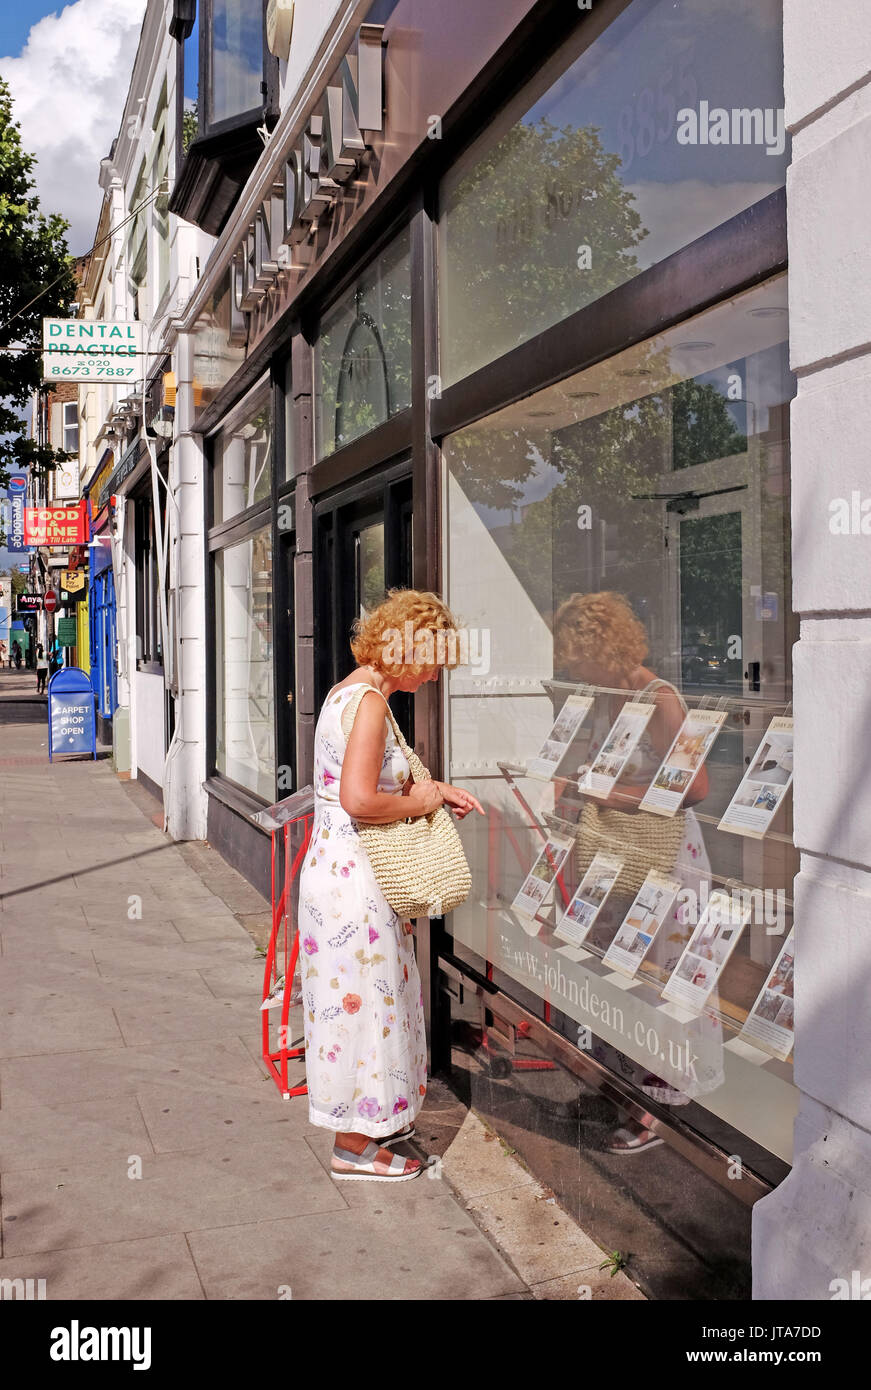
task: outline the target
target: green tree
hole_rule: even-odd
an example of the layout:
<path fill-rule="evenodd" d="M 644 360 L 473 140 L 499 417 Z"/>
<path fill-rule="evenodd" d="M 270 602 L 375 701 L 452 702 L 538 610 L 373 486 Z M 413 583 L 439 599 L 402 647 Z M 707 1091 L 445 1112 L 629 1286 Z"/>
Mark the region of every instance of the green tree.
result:
<path fill-rule="evenodd" d="M 57 214 L 45 215 L 34 192 L 33 172 L 36 160 L 22 148 L 19 125 L 13 120 L 12 100 L 7 84 L 0 79 L 0 486 L 5 487 L 10 472 L 27 468 L 42 474 L 70 456 L 62 451 L 38 447 L 36 441 L 27 438 L 22 412 L 41 381 L 41 324 L 43 317 L 64 317 L 75 296 L 76 280 L 65 237 L 68 222 Z M 47 285 L 50 289 L 33 303 L 29 303 Z"/>

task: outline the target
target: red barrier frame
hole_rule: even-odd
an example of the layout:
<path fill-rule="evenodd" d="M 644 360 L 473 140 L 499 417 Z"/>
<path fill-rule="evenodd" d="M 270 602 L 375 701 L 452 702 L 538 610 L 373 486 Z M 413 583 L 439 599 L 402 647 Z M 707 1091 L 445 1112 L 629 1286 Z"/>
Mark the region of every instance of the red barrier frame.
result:
<path fill-rule="evenodd" d="M 288 1059 L 304 1057 L 305 1047 L 288 1047 L 288 1020 L 293 980 L 299 953 L 299 929 L 293 930 L 293 943 L 288 950 L 288 942 L 291 931 L 291 890 L 310 842 L 313 827 L 314 813 L 310 812 L 283 825 L 284 870 L 282 891 L 276 902 L 276 865 L 277 829 L 271 832 L 271 872 L 272 928 L 267 953 L 262 997 L 264 1002 L 279 976 L 276 964 L 279 931 L 284 923 L 284 973 L 285 983 L 279 1030 L 279 1048 L 275 1051 L 270 1050 L 270 1010 L 262 1010 L 262 1057 L 284 1100 L 307 1093 L 307 1083 L 288 1086 Z M 301 844 L 290 866 L 290 826 L 300 821 L 304 821 L 304 834 Z"/>

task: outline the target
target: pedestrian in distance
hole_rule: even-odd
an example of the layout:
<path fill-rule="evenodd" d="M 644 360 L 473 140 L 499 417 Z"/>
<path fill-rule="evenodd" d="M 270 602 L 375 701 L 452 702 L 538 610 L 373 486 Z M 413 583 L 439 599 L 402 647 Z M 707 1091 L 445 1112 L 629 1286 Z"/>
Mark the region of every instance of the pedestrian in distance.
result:
<path fill-rule="evenodd" d="M 49 663 L 42 644 L 38 644 L 36 650 L 37 693 L 45 693 L 48 674 L 48 669 Z"/>
<path fill-rule="evenodd" d="M 22 662 L 22 653 L 20 645 L 16 639 L 12 646 L 12 661 L 14 661 L 15 668 L 20 670 Z"/>

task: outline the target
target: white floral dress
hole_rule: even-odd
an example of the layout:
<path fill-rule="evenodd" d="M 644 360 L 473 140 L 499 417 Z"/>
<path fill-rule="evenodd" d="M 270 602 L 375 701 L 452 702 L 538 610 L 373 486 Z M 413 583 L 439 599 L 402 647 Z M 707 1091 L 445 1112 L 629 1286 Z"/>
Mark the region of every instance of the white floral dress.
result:
<path fill-rule="evenodd" d="M 311 843 L 301 874 L 298 913 L 310 1123 L 338 1131 L 356 1131 L 382 1139 L 410 1122 L 421 1107 L 426 1089 L 426 1047 L 422 992 L 412 938 L 384 897 L 358 838 L 356 823 L 339 805 L 339 786 L 347 741 L 340 719 L 347 703 L 365 681 L 332 691 L 323 705 L 315 731 L 314 766 L 315 812 Z M 377 790 L 399 795 L 410 774 L 408 764 L 384 712 L 388 736 Z"/>

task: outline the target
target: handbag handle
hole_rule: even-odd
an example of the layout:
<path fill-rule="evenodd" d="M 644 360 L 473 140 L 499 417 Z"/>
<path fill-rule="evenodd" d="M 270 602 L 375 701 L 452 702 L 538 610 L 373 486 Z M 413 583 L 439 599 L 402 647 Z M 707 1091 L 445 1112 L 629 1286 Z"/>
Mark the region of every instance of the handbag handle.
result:
<path fill-rule="evenodd" d="M 388 703 L 386 697 L 375 687 L 364 683 L 364 688 L 350 700 L 345 710 L 352 710 L 356 716 L 355 701 L 358 708 L 368 690 L 374 690 L 384 700 L 387 716 L 394 732 L 397 742 L 409 765 L 410 774 L 413 782 L 420 782 L 426 780 L 432 780 L 429 770 L 425 767 L 417 754 L 409 747 Z"/>

